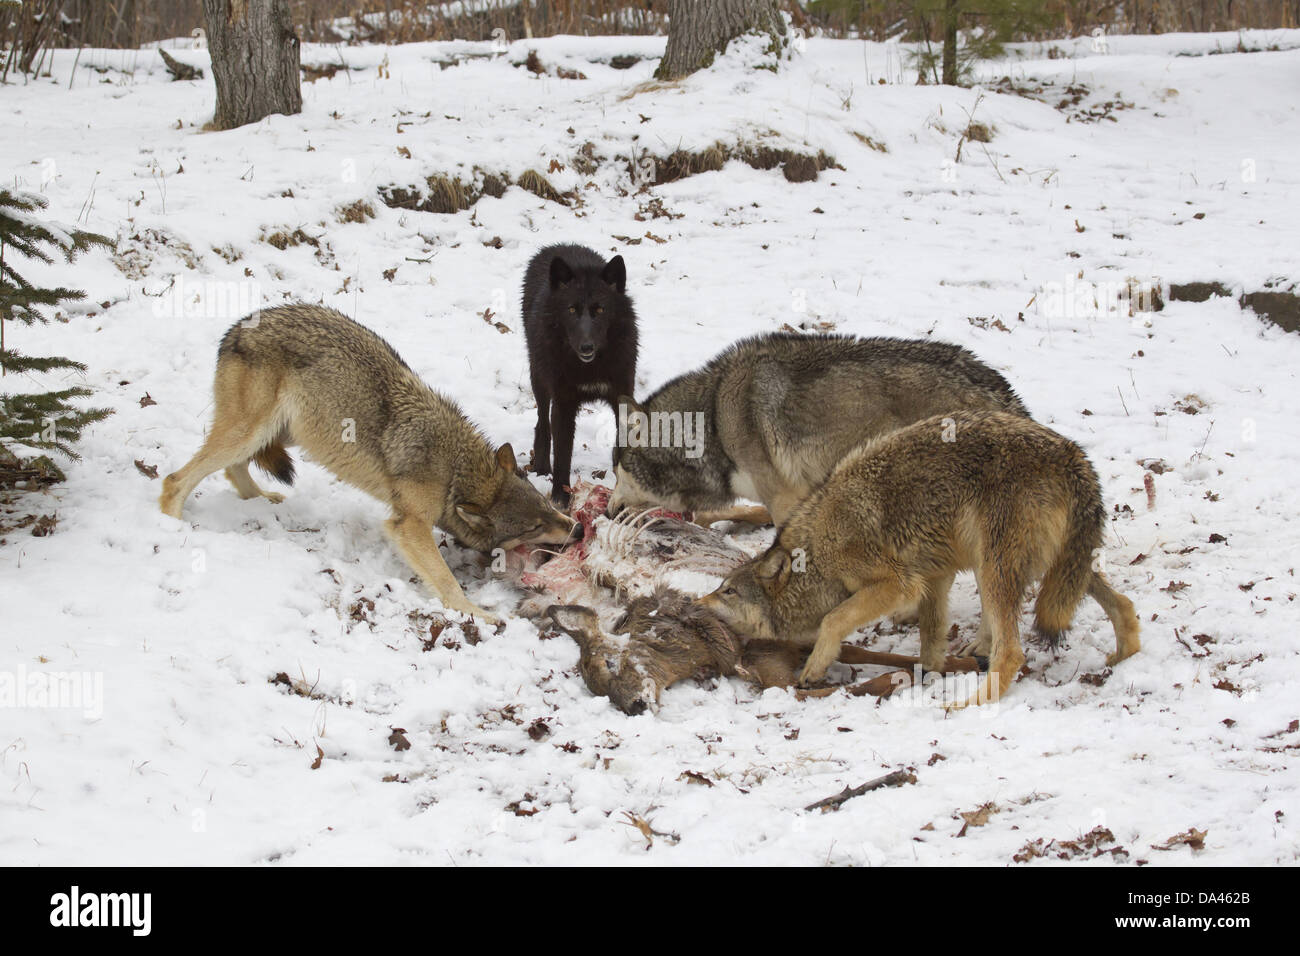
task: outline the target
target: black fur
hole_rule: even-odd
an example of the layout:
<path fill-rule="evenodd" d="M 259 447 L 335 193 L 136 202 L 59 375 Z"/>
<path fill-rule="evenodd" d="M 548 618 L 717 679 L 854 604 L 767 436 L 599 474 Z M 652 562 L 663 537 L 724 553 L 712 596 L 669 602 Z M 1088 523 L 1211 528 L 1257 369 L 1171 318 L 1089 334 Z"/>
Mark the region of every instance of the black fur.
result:
<path fill-rule="evenodd" d="M 524 280 L 522 309 L 532 385 L 539 412 L 533 447 L 535 473 L 552 475 L 552 499 L 566 508 L 570 497 L 568 490 L 576 416 L 580 407 L 590 401 L 604 401 L 617 413 L 618 397 L 633 395 L 638 344 L 636 318 L 632 303 L 625 291 L 626 275 L 621 255 L 606 262 L 594 251 L 582 246 L 565 244 L 545 247 L 530 261 Z M 550 454 L 554 436 L 554 459 Z"/>
<path fill-rule="evenodd" d="M 290 437 L 283 431 L 279 437 L 260 450 L 254 455 L 253 460 L 261 469 L 285 485 L 290 485 L 294 483 L 296 471 L 293 459 L 287 452 L 285 445 Z"/>

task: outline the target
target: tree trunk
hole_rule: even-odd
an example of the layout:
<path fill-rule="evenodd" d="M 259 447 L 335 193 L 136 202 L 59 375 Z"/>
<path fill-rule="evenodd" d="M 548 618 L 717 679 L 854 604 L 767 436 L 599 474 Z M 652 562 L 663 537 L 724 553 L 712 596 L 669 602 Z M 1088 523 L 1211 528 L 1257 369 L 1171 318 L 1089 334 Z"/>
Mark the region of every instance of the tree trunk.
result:
<path fill-rule="evenodd" d="M 959 0 L 948 0 L 943 16 L 942 84 L 947 85 L 957 85 L 959 72 L 958 65 L 958 30 Z"/>
<path fill-rule="evenodd" d="M 746 33 L 755 32 L 769 35 L 778 50 L 786 33 L 785 23 L 780 13 L 777 0 L 669 0 L 669 33 L 664 56 L 655 74 L 659 80 L 674 80 L 711 65 L 716 54 L 723 52 L 730 41 Z"/>
<path fill-rule="evenodd" d="M 202 0 L 216 91 L 216 108 L 212 126 L 220 131 L 255 122 L 273 113 L 294 114 L 301 112 L 300 48 L 290 16 L 287 0 Z"/>

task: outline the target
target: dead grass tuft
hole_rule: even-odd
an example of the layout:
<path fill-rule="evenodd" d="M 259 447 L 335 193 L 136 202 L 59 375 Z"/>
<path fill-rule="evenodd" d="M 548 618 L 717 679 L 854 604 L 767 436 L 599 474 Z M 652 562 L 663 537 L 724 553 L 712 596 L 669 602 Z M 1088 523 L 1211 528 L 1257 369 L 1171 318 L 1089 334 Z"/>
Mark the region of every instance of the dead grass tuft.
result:
<path fill-rule="evenodd" d="M 375 218 L 376 214 L 374 208 L 370 202 L 362 198 L 352 203 L 341 206 L 336 210 L 336 215 L 340 223 L 363 223 L 368 219 Z"/>
<path fill-rule="evenodd" d="M 518 186 L 545 200 L 553 201 L 565 206 L 569 204 L 568 199 L 558 192 L 545 176 L 532 169 L 528 169 L 521 174 L 517 182 Z"/>
<path fill-rule="evenodd" d="M 879 141 L 868 135 L 857 131 L 851 131 L 852 135 L 872 150 L 882 153 L 888 153 L 888 148 L 884 143 Z"/>

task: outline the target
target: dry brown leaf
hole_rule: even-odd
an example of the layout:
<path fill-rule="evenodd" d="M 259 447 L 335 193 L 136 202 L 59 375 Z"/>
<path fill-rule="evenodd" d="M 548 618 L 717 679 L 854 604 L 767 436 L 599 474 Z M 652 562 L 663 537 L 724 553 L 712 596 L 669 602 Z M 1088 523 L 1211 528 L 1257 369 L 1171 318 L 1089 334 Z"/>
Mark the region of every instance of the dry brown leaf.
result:
<path fill-rule="evenodd" d="M 1185 833 L 1178 834 L 1170 838 L 1162 845 L 1152 844 L 1152 849 L 1164 851 L 1172 850 L 1181 845 L 1187 845 L 1194 851 L 1204 849 L 1204 840 L 1208 834 L 1208 830 L 1201 831 L 1190 827 Z"/>

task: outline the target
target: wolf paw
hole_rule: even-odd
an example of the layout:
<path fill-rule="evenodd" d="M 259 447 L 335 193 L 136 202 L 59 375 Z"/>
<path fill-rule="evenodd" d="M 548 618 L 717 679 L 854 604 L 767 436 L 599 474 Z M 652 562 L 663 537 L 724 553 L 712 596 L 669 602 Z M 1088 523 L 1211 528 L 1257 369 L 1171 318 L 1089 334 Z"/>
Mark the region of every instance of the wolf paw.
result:
<path fill-rule="evenodd" d="M 807 661 L 799 677 L 799 684 L 806 687 L 823 679 L 831 662 L 822 662 L 816 659 L 815 653 Z"/>
<path fill-rule="evenodd" d="M 991 648 L 991 635 L 978 635 L 977 637 L 962 643 L 955 650 L 955 656 L 966 657 L 988 658 Z"/>
<path fill-rule="evenodd" d="M 270 491 L 263 491 L 262 496 L 272 503 L 277 504 L 281 503 L 285 500 L 285 496 L 281 493 Z"/>
<path fill-rule="evenodd" d="M 500 618 L 495 615 L 475 606 L 471 605 L 463 612 L 473 616 L 488 625 L 494 626 L 500 623 Z"/>
<path fill-rule="evenodd" d="M 1108 655 L 1106 659 L 1106 663 L 1108 667 L 1114 667 L 1119 663 L 1126 659 L 1134 653 L 1133 651 L 1122 652 L 1117 651 Z"/>

